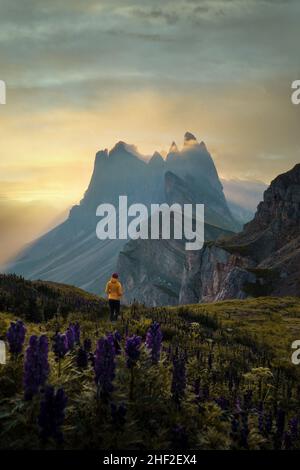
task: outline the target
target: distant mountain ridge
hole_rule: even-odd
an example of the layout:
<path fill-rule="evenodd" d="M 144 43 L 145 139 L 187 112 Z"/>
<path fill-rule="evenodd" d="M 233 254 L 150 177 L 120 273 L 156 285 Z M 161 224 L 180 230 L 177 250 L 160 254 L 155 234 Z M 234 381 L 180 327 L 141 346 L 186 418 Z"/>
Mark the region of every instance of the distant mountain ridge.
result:
<path fill-rule="evenodd" d="M 127 240 L 98 240 L 96 236 L 96 225 L 99 220 L 96 216 L 96 209 L 100 203 L 110 203 L 118 206 L 119 195 L 128 195 L 128 204 L 143 203 L 148 207 L 152 203 L 162 203 L 167 201 L 166 174 L 174 175 L 180 178 L 193 203 L 205 203 L 205 219 L 207 223 L 218 228 L 219 232 L 226 231 L 237 231 L 240 227 L 229 210 L 213 160 L 204 143 L 198 143 L 193 134 L 187 132 L 184 137 L 184 144 L 181 150 L 173 143 L 165 161 L 157 151 L 148 163 L 141 159 L 135 147 L 120 141 L 109 152 L 107 149 L 97 152 L 91 181 L 79 205 L 75 205 L 71 210 L 67 220 L 31 244 L 24 252 L 8 265 L 6 271 L 22 275 L 29 279 L 42 279 L 72 284 L 94 293 L 103 293 L 105 282 L 117 265 L 119 253 L 123 250 Z"/>

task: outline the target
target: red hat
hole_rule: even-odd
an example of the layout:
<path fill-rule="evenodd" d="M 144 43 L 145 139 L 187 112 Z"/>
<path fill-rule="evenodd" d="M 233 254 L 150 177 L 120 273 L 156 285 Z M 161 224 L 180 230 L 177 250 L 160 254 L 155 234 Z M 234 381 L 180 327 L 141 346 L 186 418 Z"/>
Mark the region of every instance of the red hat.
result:
<path fill-rule="evenodd" d="M 118 276 L 119 278 L 118 273 L 113 273 L 112 276 L 112 278 L 116 278 L 117 280 Z"/>

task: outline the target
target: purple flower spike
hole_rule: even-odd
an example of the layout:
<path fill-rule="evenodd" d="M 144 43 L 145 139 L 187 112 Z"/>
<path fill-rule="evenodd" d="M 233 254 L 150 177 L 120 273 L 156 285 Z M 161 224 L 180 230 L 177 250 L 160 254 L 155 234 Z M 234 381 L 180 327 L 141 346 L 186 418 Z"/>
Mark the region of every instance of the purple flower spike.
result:
<path fill-rule="evenodd" d="M 50 438 L 54 438 L 56 441 L 61 443 L 63 440 L 63 435 L 61 431 L 61 427 L 64 421 L 65 415 L 65 408 L 67 404 L 67 398 L 63 389 L 58 389 L 56 393 L 52 386 L 47 386 L 45 389 L 43 398 L 40 405 L 40 413 L 38 419 L 38 423 L 40 427 L 40 435 L 43 440 L 46 441 Z"/>
<path fill-rule="evenodd" d="M 158 322 L 154 322 L 150 327 L 147 333 L 146 338 L 146 344 L 147 348 L 151 350 L 151 356 L 152 362 L 153 364 L 157 364 L 159 362 L 160 358 L 162 342 L 162 334 L 159 323 Z"/>
<path fill-rule="evenodd" d="M 26 356 L 24 366 L 24 394 L 25 400 L 31 400 L 33 396 L 39 392 L 40 387 L 44 385 L 47 379 L 49 374 L 48 351 L 48 338 L 43 334 L 40 338 L 34 335 L 30 337 L 28 349 L 26 351 Z"/>
<path fill-rule="evenodd" d="M 53 340 L 53 350 L 55 354 L 57 360 L 61 359 L 65 356 L 68 351 L 68 341 L 66 335 L 60 333 L 56 333 Z"/>
<path fill-rule="evenodd" d="M 106 400 L 109 396 L 113 389 L 113 381 L 115 377 L 115 352 L 114 343 L 112 335 L 110 335 L 100 339 L 97 344 L 95 356 L 95 362 L 94 366 L 95 374 L 95 382 L 98 388 L 98 393 L 100 397 Z"/>
<path fill-rule="evenodd" d="M 70 350 L 74 349 L 75 343 L 75 334 L 73 325 L 70 325 L 68 329 L 66 331 L 65 335 L 67 339 L 68 350 Z"/>
<path fill-rule="evenodd" d="M 11 324 L 7 332 L 7 339 L 9 346 L 9 350 L 11 354 L 18 355 L 22 352 L 23 346 L 25 340 L 26 328 L 24 324 L 21 320 L 19 320 L 15 322 L 11 322 Z"/>
<path fill-rule="evenodd" d="M 140 356 L 140 348 L 142 341 L 141 337 L 139 336 L 134 335 L 132 336 L 127 338 L 126 343 L 125 350 L 127 358 L 127 367 L 130 368 L 134 367 Z"/>

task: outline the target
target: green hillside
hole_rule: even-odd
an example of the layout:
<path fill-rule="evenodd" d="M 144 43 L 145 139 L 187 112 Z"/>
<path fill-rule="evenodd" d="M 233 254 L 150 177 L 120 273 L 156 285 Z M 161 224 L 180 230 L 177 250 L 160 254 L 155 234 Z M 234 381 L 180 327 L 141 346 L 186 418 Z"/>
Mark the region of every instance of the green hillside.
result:
<path fill-rule="evenodd" d="M 33 281 L 25 280 L 22 276 L 0 274 L 0 311 L 10 312 L 29 321 L 36 322 L 40 322 L 52 318 L 55 314 L 60 313 L 64 316 L 71 312 L 90 312 L 98 313 L 106 304 L 104 299 L 73 286 L 47 281 Z"/>

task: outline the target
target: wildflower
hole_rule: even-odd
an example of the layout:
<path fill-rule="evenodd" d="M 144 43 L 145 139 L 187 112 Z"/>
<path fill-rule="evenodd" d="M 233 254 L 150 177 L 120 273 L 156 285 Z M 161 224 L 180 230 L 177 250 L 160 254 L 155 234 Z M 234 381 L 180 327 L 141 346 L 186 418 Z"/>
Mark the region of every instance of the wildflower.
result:
<path fill-rule="evenodd" d="M 297 440 L 299 434 L 298 427 L 299 423 L 299 419 L 295 416 L 294 417 L 290 419 L 289 424 L 289 431 L 291 438 L 292 442 L 293 441 Z"/>
<path fill-rule="evenodd" d="M 132 336 L 127 338 L 126 343 L 125 350 L 127 357 L 127 367 L 130 368 L 134 367 L 140 356 L 140 348 L 142 340 L 139 336 L 134 335 Z"/>
<path fill-rule="evenodd" d="M 116 355 L 112 336 L 110 335 L 102 338 L 98 341 L 95 356 L 95 363 L 94 367 L 95 373 L 95 382 L 98 388 L 98 392 L 102 398 L 106 399 L 110 394 L 113 390 L 113 385 L 112 383 L 115 377 L 115 355 Z"/>
<path fill-rule="evenodd" d="M 11 323 L 6 335 L 9 346 L 9 350 L 11 354 L 17 355 L 21 353 L 23 348 L 23 345 L 25 340 L 26 328 L 24 324 L 21 320 L 19 320 L 15 322 L 11 322 Z"/>
<path fill-rule="evenodd" d="M 146 337 L 146 344 L 147 348 L 151 350 L 151 356 L 152 362 L 153 364 L 157 364 L 159 362 L 160 358 L 161 349 L 162 343 L 162 334 L 159 323 L 157 322 L 153 322 L 148 331 Z"/>
<path fill-rule="evenodd" d="M 113 424 L 117 427 L 121 427 L 125 424 L 126 420 L 126 416 L 127 410 L 126 406 L 123 403 L 118 406 L 116 406 L 113 402 L 111 405 L 111 415 Z"/>
<path fill-rule="evenodd" d="M 79 368 L 86 368 L 88 364 L 88 353 L 84 348 L 80 347 L 77 353 L 76 361 Z"/>
<path fill-rule="evenodd" d="M 186 382 L 186 372 L 185 361 L 182 356 L 175 356 L 173 359 L 173 374 L 171 390 L 172 396 L 175 402 L 179 405 L 185 394 Z"/>
<path fill-rule="evenodd" d="M 65 335 L 67 339 L 67 344 L 68 350 L 72 350 L 74 348 L 75 342 L 75 334 L 73 325 L 70 325 L 68 329 L 66 331 Z"/>
<path fill-rule="evenodd" d="M 52 386 L 47 386 L 44 391 L 44 396 L 40 404 L 40 413 L 38 419 L 38 423 L 41 429 L 40 434 L 41 438 L 46 441 L 50 438 L 53 438 L 57 441 L 61 443 L 63 440 L 63 435 L 61 429 L 65 416 L 65 409 L 67 402 L 67 398 L 63 389 L 58 389 L 56 393 Z"/>
<path fill-rule="evenodd" d="M 30 337 L 28 349 L 26 351 L 26 356 L 24 366 L 24 395 L 26 400 L 31 400 L 34 395 L 38 393 L 40 387 L 44 385 L 49 374 L 48 351 L 48 338 L 43 334 L 40 338 L 34 335 Z"/>
<path fill-rule="evenodd" d="M 65 356 L 68 351 L 68 341 L 66 335 L 61 333 L 57 332 L 53 340 L 53 350 L 55 354 L 57 360 L 61 359 Z"/>

